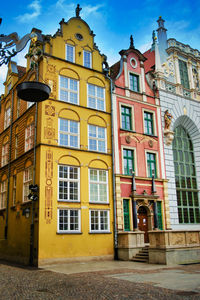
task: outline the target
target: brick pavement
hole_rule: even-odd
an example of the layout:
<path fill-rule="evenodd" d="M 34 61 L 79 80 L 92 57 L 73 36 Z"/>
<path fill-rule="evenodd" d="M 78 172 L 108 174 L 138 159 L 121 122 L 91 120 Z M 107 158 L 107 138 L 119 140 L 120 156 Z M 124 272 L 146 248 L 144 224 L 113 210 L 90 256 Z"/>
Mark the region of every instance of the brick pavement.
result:
<path fill-rule="evenodd" d="M 189 291 L 180 291 L 157 287 L 150 283 L 144 283 L 130 282 L 126 280 L 116 278 L 112 278 L 117 274 L 140 274 L 145 274 L 145 264 L 143 270 L 123 269 L 108 270 L 92 272 L 85 272 L 74 274 L 67 274 L 57 273 L 41 269 L 31 268 L 25 268 L 14 265 L 10 265 L 5 263 L 0 263 L 0 300 L 36 299 L 49 300 L 54 299 L 58 300 L 63 299 L 76 300 L 108 300 L 115 299 L 123 300 L 132 299 L 136 300 L 159 299 L 181 300 L 200 299 L 200 293 Z M 200 276 L 200 265 L 193 265 L 189 266 L 177 267 L 184 272 L 193 274 L 197 272 Z M 147 272 L 152 274 L 156 272 L 155 270 L 148 270 Z"/>

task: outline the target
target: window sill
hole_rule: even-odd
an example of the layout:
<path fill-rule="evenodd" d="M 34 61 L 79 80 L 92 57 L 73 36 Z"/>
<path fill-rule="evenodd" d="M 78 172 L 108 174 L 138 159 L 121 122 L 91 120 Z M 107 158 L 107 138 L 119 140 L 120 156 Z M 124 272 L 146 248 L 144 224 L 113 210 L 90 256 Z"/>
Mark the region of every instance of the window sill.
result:
<path fill-rule="evenodd" d="M 67 203 L 80 203 L 80 200 L 61 200 L 59 199 L 57 200 L 60 204 L 60 202 Z"/>
<path fill-rule="evenodd" d="M 122 131 L 124 131 L 132 133 L 136 133 L 136 131 L 122 128 L 119 129 Z"/>
<path fill-rule="evenodd" d="M 84 233 L 81 232 L 56 232 L 57 235 L 67 235 L 71 234 L 69 235 L 73 234 L 77 235 L 78 233 L 80 235 Z"/>
<path fill-rule="evenodd" d="M 143 133 L 144 135 L 156 138 L 158 138 L 158 136 L 156 135 L 151 134 Z"/>
<path fill-rule="evenodd" d="M 30 200 L 28 201 L 23 202 L 22 201 L 21 206 L 24 206 L 32 203 L 32 201 Z"/>
<path fill-rule="evenodd" d="M 112 234 L 112 232 L 104 231 L 96 231 L 92 232 L 89 232 L 89 234 Z"/>
<path fill-rule="evenodd" d="M 107 202 L 94 202 L 90 201 L 89 204 L 95 204 L 99 205 L 100 204 L 105 205 L 109 205 L 111 203 Z"/>

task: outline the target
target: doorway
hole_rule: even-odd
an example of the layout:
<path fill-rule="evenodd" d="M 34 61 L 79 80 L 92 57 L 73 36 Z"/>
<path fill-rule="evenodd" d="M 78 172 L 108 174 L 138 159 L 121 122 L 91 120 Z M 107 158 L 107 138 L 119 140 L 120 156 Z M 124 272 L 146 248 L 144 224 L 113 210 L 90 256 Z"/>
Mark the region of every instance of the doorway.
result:
<path fill-rule="evenodd" d="M 148 220 L 147 211 L 145 207 L 144 206 L 140 206 L 138 210 L 138 228 L 140 231 L 144 231 L 145 232 L 144 237 L 144 241 L 145 243 L 149 243 L 148 232 Z"/>

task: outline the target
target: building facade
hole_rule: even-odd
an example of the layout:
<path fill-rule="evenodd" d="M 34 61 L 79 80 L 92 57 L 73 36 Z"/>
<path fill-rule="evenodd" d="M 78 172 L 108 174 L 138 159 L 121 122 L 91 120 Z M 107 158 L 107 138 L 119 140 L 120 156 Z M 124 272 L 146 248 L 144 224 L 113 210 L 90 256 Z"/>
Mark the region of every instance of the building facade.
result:
<path fill-rule="evenodd" d="M 114 133 L 115 171 L 116 185 L 117 228 L 118 231 L 119 249 L 119 257 L 124 259 L 131 258 L 135 252 L 134 248 L 149 242 L 148 232 L 157 229 L 166 229 L 170 227 L 169 213 L 167 191 L 167 183 L 165 175 L 164 154 L 162 133 L 161 112 L 160 105 L 157 93 L 149 86 L 145 76 L 144 65 L 146 58 L 134 47 L 132 36 L 129 49 L 120 51 L 121 60 L 111 67 L 111 76 L 113 80 L 113 97 Z M 130 235 L 130 239 L 141 234 L 141 241 L 140 245 L 136 245 L 133 241 L 127 244 L 124 240 Z"/>
<path fill-rule="evenodd" d="M 2 142 L 0 175 L 1 179 L 0 218 L 1 237 L 0 246 L 1 257 L 17 260 L 26 263 L 31 262 L 38 265 L 54 261 L 101 258 L 113 258 L 114 249 L 113 218 L 112 164 L 110 82 L 104 73 L 105 59 L 94 42 L 94 35 L 86 22 L 82 20 L 77 9 L 76 15 L 67 22 L 62 19 L 60 23 L 60 27 L 54 36 L 43 35 L 41 31 L 34 29 L 38 36 L 37 40 L 32 40 L 29 52 L 27 56 L 27 69 L 22 78 L 10 70 L 5 84 L 5 94 L 1 102 L 1 138 Z M 48 100 L 37 104 L 33 103 L 29 104 L 17 98 L 16 85 L 22 81 L 37 79 L 44 82 L 51 87 L 51 93 Z M 31 200 L 30 184 L 37 185 L 39 189 L 35 202 Z M 30 66 L 35 67 L 35 71 L 30 70 Z M 10 81 L 16 77 L 15 83 Z"/>
<path fill-rule="evenodd" d="M 199 199 L 200 175 L 200 107 L 199 103 L 200 97 L 200 53 L 199 51 L 179 42 L 172 38 L 167 39 L 167 30 L 164 25 L 164 21 L 161 17 L 158 19 L 157 40 L 155 47 L 155 69 L 154 74 L 159 92 L 160 102 L 162 113 L 162 118 L 164 133 L 164 146 L 166 170 L 166 174 L 168 181 L 170 215 L 171 225 L 172 229 L 200 229 L 200 204 Z M 148 53 L 147 57 L 152 54 Z"/>

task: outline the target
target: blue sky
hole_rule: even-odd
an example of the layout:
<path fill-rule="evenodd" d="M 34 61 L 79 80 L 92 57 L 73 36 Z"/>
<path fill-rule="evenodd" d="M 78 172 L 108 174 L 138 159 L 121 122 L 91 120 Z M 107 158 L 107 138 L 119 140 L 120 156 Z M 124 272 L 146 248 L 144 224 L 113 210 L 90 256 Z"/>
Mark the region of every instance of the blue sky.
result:
<path fill-rule="evenodd" d="M 160 15 L 166 21 L 165 26 L 168 30 L 167 32 L 168 38 L 172 37 L 183 43 L 188 44 L 193 48 L 200 50 L 200 4 L 198 0 L 185 0 L 181 1 L 151 0 L 136 1 L 126 0 L 121 1 L 117 0 L 106 0 L 102 1 L 82 0 L 76 2 L 69 0 L 20 0 L 16 2 L 16 0 L 2 1 L 0 15 L 3 19 L 0 29 L 0 34 L 9 34 L 16 31 L 20 37 L 30 32 L 33 27 L 40 29 L 45 34 L 54 34 L 59 27 L 59 23 L 63 17 L 66 21 L 71 17 L 75 16 L 75 9 L 78 2 L 82 8 L 81 16 L 88 24 L 96 35 L 95 41 L 101 52 L 107 55 L 109 64 L 112 64 L 119 60 L 119 56 L 118 52 L 122 49 L 127 49 L 129 46 L 129 39 L 131 34 L 133 35 L 135 47 L 142 52 L 148 50 L 151 45 L 152 39 L 152 31 L 157 29 L 157 20 Z M 5 65 L 0 68 L 0 95 L 4 90 L 3 84 L 7 69 Z M 24 56 L 27 51 L 27 48 L 12 59 L 21 65 L 25 65 L 25 61 Z"/>

